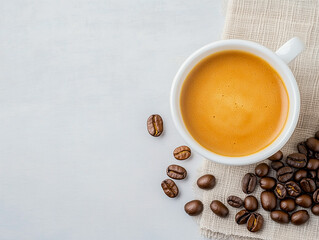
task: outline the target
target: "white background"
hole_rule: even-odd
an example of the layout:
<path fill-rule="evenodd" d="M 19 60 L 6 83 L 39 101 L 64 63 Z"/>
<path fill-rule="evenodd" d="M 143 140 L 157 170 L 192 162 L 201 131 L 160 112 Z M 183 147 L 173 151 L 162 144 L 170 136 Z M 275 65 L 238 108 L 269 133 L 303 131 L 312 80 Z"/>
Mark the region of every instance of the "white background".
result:
<path fill-rule="evenodd" d="M 146 239 L 201 239 L 197 225 L 183 210 L 184 204 L 193 198 L 192 185 L 196 179 L 196 172 L 201 163 L 201 157 L 195 154 L 187 161 L 179 162 L 171 155 L 175 147 L 185 144 L 174 127 L 169 110 L 169 93 L 172 80 L 177 70 L 188 55 L 205 44 L 220 39 L 224 20 L 221 0 L 71 0 L 0 0 L 0 240 L 53 240 Z M 177 199 L 169 199 L 162 191 L 160 184 L 166 177 L 165 168 L 172 163 L 183 165 L 190 175 L 186 180 L 177 182 L 181 193 Z M 146 119 L 155 112 L 163 116 L 165 131 L 160 138 L 152 138 L 146 131 Z"/>

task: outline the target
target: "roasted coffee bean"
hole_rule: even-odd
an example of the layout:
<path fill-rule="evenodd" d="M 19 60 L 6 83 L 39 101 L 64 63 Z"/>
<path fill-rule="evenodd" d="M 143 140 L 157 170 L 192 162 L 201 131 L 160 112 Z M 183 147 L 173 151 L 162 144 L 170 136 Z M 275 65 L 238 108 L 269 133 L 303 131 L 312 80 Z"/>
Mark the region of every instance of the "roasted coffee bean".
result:
<path fill-rule="evenodd" d="M 256 199 L 257 198 L 251 195 L 247 196 L 244 200 L 244 205 L 245 209 L 252 212 L 252 211 L 256 211 L 258 208 L 258 200 Z"/>
<path fill-rule="evenodd" d="M 301 190 L 299 186 L 296 182 L 292 181 L 290 181 L 286 183 L 285 186 L 286 189 L 288 194 L 289 195 L 293 197 L 296 197 L 300 195 L 301 194 Z"/>
<path fill-rule="evenodd" d="M 276 171 L 285 166 L 284 165 L 281 161 L 274 161 L 270 163 L 272 164 L 271 165 L 272 169 L 276 170 Z"/>
<path fill-rule="evenodd" d="M 319 160 L 317 159 L 309 159 L 307 166 L 307 169 L 312 170 L 317 170 L 319 167 Z"/>
<path fill-rule="evenodd" d="M 319 132 L 318 130 L 315 134 L 315 138 L 319 140 Z"/>
<path fill-rule="evenodd" d="M 316 179 L 317 175 L 317 172 L 313 170 L 309 171 L 308 174 L 309 178 Z"/>
<path fill-rule="evenodd" d="M 248 211 L 246 210 L 242 210 L 238 212 L 235 216 L 235 220 L 237 224 L 245 224 L 250 216 L 252 214 Z"/>
<path fill-rule="evenodd" d="M 276 152 L 275 154 L 268 158 L 269 160 L 274 161 L 280 161 L 283 157 L 283 153 L 280 151 Z"/>
<path fill-rule="evenodd" d="M 278 223 L 289 223 L 289 214 L 283 211 L 277 210 L 273 211 L 272 211 L 270 215 L 272 220 Z"/>
<path fill-rule="evenodd" d="M 187 175 L 187 173 L 186 169 L 178 165 L 173 164 L 173 165 L 168 166 L 167 171 L 166 171 L 168 176 L 171 178 L 178 180 L 184 179 Z"/>
<path fill-rule="evenodd" d="M 214 200 L 210 205 L 211 210 L 218 216 L 221 217 L 226 217 L 228 215 L 229 211 L 227 207 L 221 202 L 217 200 Z"/>
<path fill-rule="evenodd" d="M 299 153 L 294 153 L 287 156 L 286 163 L 290 166 L 296 168 L 301 168 L 305 167 L 307 163 L 307 159 L 306 155 Z"/>
<path fill-rule="evenodd" d="M 195 216 L 200 214 L 203 210 L 203 203 L 201 201 L 197 200 L 193 200 L 185 204 L 184 209 L 187 214 L 191 216 Z"/>
<path fill-rule="evenodd" d="M 167 180 L 162 181 L 161 186 L 164 192 L 167 196 L 171 198 L 175 198 L 178 195 L 179 191 L 177 186 L 174 181 L 170 179 L 165 179 Z"/>
<path fill-rule="evenodd" d="M 309 178 L 303 178 L 300 182 L 300 187 L 301 187 L 303 191 L 310 193 L 315 191 L 316 189 L 316 185 L 314 181 L 315 180 L 313 180 Z"/>
<path fill-rule="evenodd" d="M 317 189 L 313 194 L 313 200 L 315 203 L 319 203 L 319 189 Z"/>
<path fill-rule="evenodd" d="M 319 180 L 314 181 L 316 182 L 316 187 L 319 188 Z M 318 174 L 317 175 L 318 177 Z"/>
<path fill-rule="evenodd" d="M 319 204 L 314 205 L 311 209 L 312 213 L 317 216 L 319 216 Z"/>
<path fill-rule="evenodd" d="M 306 142 L 306 146 L 311 150 L 315 152 L 319 152 L 319 140 L 315 138 L 311 137 L 312 138 L 308 138 Z"/>
<path fill-rule="evenodd" d="M 295 203 L 300 206 L 306 208 L 307 208 L 311 207 L 312 203 L 312 199 L 309 195 L 305 194 L 303 194 L 299 196 L 295 199 Z"/>
<path fill-rule="evenodd" d="M 296 171 L 294 175 L 294 177 L 295 181 L 300 182 L 302 179 L 307 177 L 307 175 L 308 175 L 306 170 L 302 169 L 301 169 L 297 171 Z"/>
<path fill-rule="evenodd" d="M 147 127 L 149 134 L 155 137 L 157 137 L 161 135 L 163 131 L 163 121 L 160 115 L 156 114 L 154 114 L 149 117 L 147 121 Z"/>
<path fill-rule="evenodd" d="M 252 193 L 255 189 L 257 182 L 257 177 L 252 173 L 248 173 L 243 177 L 242 182 L 242 189 L 244 193 L 248 194 Z"/>
<path fill-rule="evenodd" d="M 315 159 L 319 159 L 319 152 L 315 152 L 313 155 L 313 156 Z"/>
<path fill-rule="evenodd" d="M 310 217 L 307 211 L 305 210 L 301 210 L 294 212 L 291 216 L 291 223 L 293 223 L 295 225 L 300 225 L 306 223 L 309 219 Z"/>
<path fill-rule="evenodd" d="M 303 154 L 307 156 L 308 156 L 308 150 L 306 146 L 305 142 L 300 142 L 299 144 L 298 142 L 297 148 L 299 153 Z"/>
<path fill-rule="evenodd" d="M 263 191 L 260 196 L 261 204 L 264 210 L 269 211 L 271 211 L 275 209 L 277 204 L 277 200 L 274 193 L 269 191 Z"/>
<path fill-rule="evenodd" d="M 240 198 L 236 196 L 232 196 L 234 195 L 230 196 L 227 199 L 227 203 L 231 206 L 237 208 L 239 208 L 243 206 L 243 200 Z"/>
<path fill-rule="evenodd" d="M 276 185 L 276 179 L 272 177 L 264 177 L 259 180 L 260 186 L 262 188 L 266 190 L 270 190 L 274 188 Z"/>
<path fill-rule="evenodd" d="M 315 157 L 314 156 L 314 152 L 311 150 L 306 146 L 306 142 L 300 142 L 297 146 L 298 152 L 303 154 L 307 156 L 309 158 Z"/>
<path fill-rule="evenodd" d="M 251 232 L 256 232 L 260 230 L 262 228 L 264 220 L 263 219 L 262 215 L 258 213 L 252 213 L 248 219 L 247 224 L 247 229 Z"/>
<path fill-rule="evenodd" d="M 286 197 L 287 193 L 286 189 L 284 185 L 280 183 L 279 182 L 276 186 L 275 190 L 274 191 L 274 192 L 278 199 L 284 199 Z"/>
<path fill-rule="evenodd" d="M 206 189 L 206 190 L 214 188 L 215 184 L 216 184 L 216 180 L 214 176 L 210 174 L 205 174 L 207 175 L 204 175 L 199 178 L 198 177 L 197 183 L 198 187 L 202 189 Z"/>
<path fill-rule="evenodd" d="M 267 175 L 269 171 L 269 167 L 268 164 L 264 163 L 261 163 L 257 165 L 255 169 L 255 174 L 259 177 L 263 177 Z"/>
<path fill-rule="evenodd" d="M 179 146 L 181 147 L 177 147 L 173 152 L 174 157 L 178 160 L 184 160 L 188 159 L 191 155 L 191 149 L 189 147 L 185 146 Z"/>
<path fill-rule="evenodd" d="M 292 178 L 293 174 L 293 169 L 290 167 L 287 166 L 285 167 L 280 168 L 277 172 L 277 179 L 281 182 L 286 182 L 290 180 Z"/>
<path fill-rule="evenodd" d="M 294 199 L 288 198 L 287 199 L 281 200 L 280 203 L 280 207 L 283 211 L 290 212 L 294 210 L 295 210 L 296 206 Z"/>

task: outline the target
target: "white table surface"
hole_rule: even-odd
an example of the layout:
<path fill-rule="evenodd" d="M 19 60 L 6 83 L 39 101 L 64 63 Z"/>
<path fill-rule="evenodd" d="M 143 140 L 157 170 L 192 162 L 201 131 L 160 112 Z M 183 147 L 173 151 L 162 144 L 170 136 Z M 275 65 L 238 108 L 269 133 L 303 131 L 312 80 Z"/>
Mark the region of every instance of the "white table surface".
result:
<path fill-rule="evenodd" d="M 196 172 L 201 163 L 201 157 L 194 153 L 192 158 L 180 163 L 171 156 L 175 147 L 184 144 L 173 125 L 169 108 L 169 93 L 172 80 L 178 68 L 189 54 L 204 45 L 220 38 L 224 22 L 221 0 L 70 0 L 0 0 L 0 231 L 0 240 L 36 240 L 175 239 L 201 239 L 198 227 L 191 217 L 185 214 L 183 207 L 186 202 L 193 199 L 192 185 L 196 178 Z M 166 166 L 178 162 L 188 170 L 189 176 L 186 181 L 177 181 L 181 194 L 177 199 L 169 199 L 162 191 L 160 184 L 166 177 Z M 146 132 L 146 120 L 151 113 L 159 113 L 164 118 L 165 132 L 160 138 L 153 138 Z"/>

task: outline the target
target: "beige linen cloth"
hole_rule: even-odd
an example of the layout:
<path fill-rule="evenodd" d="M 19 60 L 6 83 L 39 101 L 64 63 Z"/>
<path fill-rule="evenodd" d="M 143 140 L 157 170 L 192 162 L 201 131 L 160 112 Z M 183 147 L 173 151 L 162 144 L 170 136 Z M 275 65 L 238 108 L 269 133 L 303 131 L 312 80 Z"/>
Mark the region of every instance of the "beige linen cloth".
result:
<path fill-rule="evenodd" d="M 223 35 L 223 39 L 243 39 L 255 41 L 275 51 L 290 38 L 297 36 L 303 40 L 306 46 L 304 52 L 300 55 L 289 65 L 297 80 L 301 94 L 301 113 L 297 127 L 292 137 L 283 149 L 284 155 L 296 151 L 296 144 L 301 141 L 313 135 L 319 128 L 319 2 L 315 0 L 229 0 L 226 12 L 226 22 Z M 276 223 L 270 219 L 269 213 L 259 207 L 258 212 L 262 214 L 265 220 L 262 231 L 255 233 L 251 233 L 246 229 L 246 225 L 238 225 L 233 221 L 238 209 L 229 207 L 230 212 L 228 218 L 220 218 L 213 214 L 209 207 L 212 200 L 217 199 L 225 203 L 228 195 L 236 195 L 244 199 L 245 195 L 241 189 L 241 180 L 245 173 L 254 171 L 255 165 L 241 167 L 227 166 L 217 164 L 205 159 L 198 174 L 212 173 L 217 179 L 216 187 L 212 190 L 206 191 L 200 189 L 194 184 L 194 190 L 197 198 L 203 200 L 204 206 L 204 212 L 197 219 L 202 235 L 215 239 L 302 239 L 306 240 L 319 239 L 319 217 L 311 214 L 311 218 L 305 225 L 297 226 L 290 224 L 284 225 Z M 253 193 L 259 200 L 260 187 Z"/>

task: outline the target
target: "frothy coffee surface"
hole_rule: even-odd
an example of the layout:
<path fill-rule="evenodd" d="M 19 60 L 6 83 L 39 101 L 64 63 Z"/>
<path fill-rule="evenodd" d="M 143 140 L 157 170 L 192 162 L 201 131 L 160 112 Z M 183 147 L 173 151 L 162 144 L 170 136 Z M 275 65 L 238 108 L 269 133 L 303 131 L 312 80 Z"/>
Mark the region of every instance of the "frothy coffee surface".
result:
<path fill-rule="evenodd" d="M 218 154 L 228 156 L 243 156 L 252 154 L 261 150 L 270 144 L 277 138 L 284 126 L 286 121 L 289 109 L 289 101 L 287 91 L 283 82 L 277 72 L 266 62 L 262 59 L 252 54 L 241 51 L 232 51 L 224 51 L 208 56 L 197 64 L 188 75 L 183 85 L 180 100 L 181 110 L 184 122 L 188 130 L 196 141 L 207 149 Z"/>

